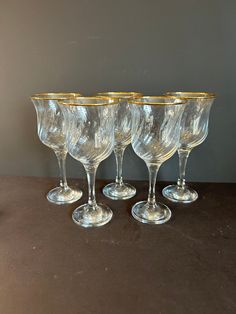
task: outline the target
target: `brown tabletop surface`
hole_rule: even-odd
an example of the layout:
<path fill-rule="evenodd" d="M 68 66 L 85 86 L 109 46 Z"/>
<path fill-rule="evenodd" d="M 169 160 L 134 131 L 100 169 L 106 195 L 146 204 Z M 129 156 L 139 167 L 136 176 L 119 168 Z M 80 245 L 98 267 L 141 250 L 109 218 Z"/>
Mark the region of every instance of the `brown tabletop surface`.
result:
<path fill-rule="evenodd" d="M 166 185 L 162 183 L 157 186 L 157 193 L 160 199 L 171 207 L 173 215 L 172 220 L 163 225 L 144 225 L 134 220 L 130 213 L 131 206 L 137 201 L 146 199 L 148 184 L 140 181 L 132 182 L 137 188 L 137 196 L 132 199 L 124 201 L 110 201 L 102 195 L 101 190 L 106 181 L 96 180 L 97 200 L 110 205 L 114 213 L 113 219 L 108 225 L 93 229 L 84 229 L 74 224 L 71 219 L 72 210 L 79 204 L 85 203 L 87 196 L 87 186 L 84 180 L 70 180 L 71 185 L 80 185 L 84 192 L 82 200 L 72 205 L 60 206 L 51 204 L 45 199 L 46 192 L 56 184 L 56 178 L 15 177 L 0 177 L 0 314 L 103 314 L 147 314 L 172 314 L 180 313 L 213 314 L 236 313 L 236 184 L 203 183 L 191 185 L 199 192 L 200 197 L 195 203 L 188 205 L 180 205 L 168 202 L 160 196 L 161 188 Z"/>

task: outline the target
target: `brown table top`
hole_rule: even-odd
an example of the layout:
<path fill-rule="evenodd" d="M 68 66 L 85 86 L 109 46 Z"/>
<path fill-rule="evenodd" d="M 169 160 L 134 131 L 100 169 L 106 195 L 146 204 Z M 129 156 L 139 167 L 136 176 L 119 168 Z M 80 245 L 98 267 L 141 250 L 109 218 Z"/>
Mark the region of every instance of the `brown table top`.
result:
<path fill-rule="evenodd" d="M 0 314 L 7 314 L 115 314 L 153 314 L 186 314 L 199 313 L 215 314 L 236 313 L 236 184 L 219 184 L 215 183 L 193 184 L 201 198 L 191 205 L 179 205 L 164 201 L 172 208 L 173 218 L 166 224 L 157 226 L 141 224 L 133 219 L 130 213 L 131 206 L 137 201 L 146 199 L 148 183 L 139 181 L 133 182 L 138 192 L 135 198 L 125 201 L 112 201 L 105 198 L 100 192 L 106 181 L 97 181 L 97 199 L 110 205 L 114 213 L 113 219 L 108 225 L 93 229 L 84 229 L 74 224 L 71 219 L 71 213 L 77 204 L 82 204 L 87 198 L 87 187 L 85 181 L 72 180 L 71 183 L 80 183 L 80 187 L 85 191 L 82 201 L 68 206 L 61 206 L 50 204 L 45 197 L 46 192 L 56 184 L 56 179 L 21 177 L 1 177 L 0 182 Z M 157 188 L 159 197 L 161 189 L 165 184 L 161 183 Z"/>

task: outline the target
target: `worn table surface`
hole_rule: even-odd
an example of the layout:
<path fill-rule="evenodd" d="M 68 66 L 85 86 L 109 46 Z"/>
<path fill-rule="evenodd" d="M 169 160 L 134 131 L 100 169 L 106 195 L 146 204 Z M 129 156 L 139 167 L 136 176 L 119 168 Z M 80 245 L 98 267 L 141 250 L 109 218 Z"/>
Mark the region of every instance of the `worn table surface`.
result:
<path fill-rule="evenodd" d="M 97 181 L 97 199 L 110 205 L 114 213 L 113 219 L 108 225 L 95 229 L 83 229 L 74 224 L 71 219 L 71 214 L 76 205 L 84 202 L 87 197 L 85 181 L 69 181 L 75 185 L 79 184 L 85 192 L 82 201 L 68 206 L 59 206 L 48 203 L 45 197 L 46 192 L 56 184 L 56 179 L 20 177 L 1 177 L 0 184 L 0 314 L 7 314 L 119 314 L 147 313 L 154 314 L 198 313 L 215 314 L 236 313 L 236 184 L 191 184 L 199 191 L 200 199 L 190 205 L 179 205 L 164 201 L 172 208 L 173 218 L 167 224 L 156 226 L 142 224 L 134 220 L 130 213 L 131 206 L 137 201 L 146 199 L 148 182 L 133 182 L 138 192 L 136 197 L 127 201 L 112 201 L 105 198 L 100 192 L 106 181 Z M 160 194 L 163 183 L 157 187 L 158 196 L 163 200 Z"/>

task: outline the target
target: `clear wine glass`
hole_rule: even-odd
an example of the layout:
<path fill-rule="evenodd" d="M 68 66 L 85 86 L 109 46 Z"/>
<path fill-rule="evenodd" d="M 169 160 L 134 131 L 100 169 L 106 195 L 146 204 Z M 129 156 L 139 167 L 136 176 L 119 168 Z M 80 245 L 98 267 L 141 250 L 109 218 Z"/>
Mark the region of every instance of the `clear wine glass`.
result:
<path fill-rule="evenodd" d="M 67 153 L 65 132 L 66 134 L 65 125 L 65 120 L 62 111 L 58 105 L 57 100 L 61 100 L 81 95 L 78 93 L 40 93 L 32 96 L 31 99 L 33 103 L 36 110 L 37 116 L 37 125 L 38 135 L 42 143 L 52 149 L 55 153 L 58 161 L 60 174 L 60 186 L 53 189 L 48 192 L 47 197 L 48 201 L 59 205 L 72 203 L 78 200 L 82 197 L 82 191 L 79 189 L 73 189 L 68 186 L 66 176 L 66 165 L 65 167 Z"/>
<path fill-rule="evenodd" d="M 86 170 L 88 183 L 88 203 L 82 205 L 75 209 L 72 215 L 73 221 L 77 224 L 84 227 L 94 227 L 101 226 L 107 223 L 111 220 L 113 214 L 110 208 L 104 204 L 98 203 L 96 202 L 95 193 L 95 177 L 97 168 L 102 160 L 108 157 L 112 152 L 114 144 L 114 126 L 116 103 L 113 99 L 105 97 L 76 97 L 75 99 L 62 101 L 59 102 L 66 118 L 67 124 L 67 147 L 70 155 L 75 159 L 81 162 Z"/>
<path fill-rule="evenodd" d="M 190 203 L 194 201 L 198 198 L 198 193 L 194 190 L 186 185 L 185 178 L 185 173 L 188 156 L 193 148 L 199 145 L 206 139 L 208 132 L 208 125 L 210 110 L 216 96 L 212 93 L 204 92 L 168 92 L 167 95 L 170 95 L 183 98 L 187 101 L 184 112 L 182 116 L 181 125 L 181 129 L 179 145 L 178 149 L 179 161 L 179 177 L 176 185 L 170 185 L 164 188 L 162 192 L 163 196 L 172 201 L 177 202 L 186 203 Z"/>
<path fill-rule="evenodd" d="M 156 224 L 162 224 L 169 220 L 171 216 L 171 210 L 165 205 L 156 201 L 155 194 L 155 187 L 157 174 L 161 164 L 172 156 L 175 152 L 178 146 L 180 131 L 180 123 L 185 104 L 186 101 L 170 96 L 145 96 L 134 101 L 132 107 L 132 136 L 131 143 L 134 151 L 138 156 L 144 160 L 149 171 L 149 187 L 148 200 L 136 203 L 132 208 L 132 214 L 135 219 L 143 223 Z"/>
<path fill-rule="evenodd" d="M 123 158 L 126 147 L 130 144 L 131 140 L 131 113 L 129 100 L 141 97 L 142 94 L 135 92 L 103 92 L 96 95 L 101 96 L 109 97 L 116 100 L 118 102 L 115 121 L 115 137 L 114 152 L 116 160 L 116 166 L 117 172 L 115 182 L 111 183 L 107 185 L 103 188 L 103 194 L 107 197 L 114 200 L 123 200 L 128 199 L 132 197 L 136 194 L 136 190 L 134 186 L 123 182 L 122 173 Z"/>

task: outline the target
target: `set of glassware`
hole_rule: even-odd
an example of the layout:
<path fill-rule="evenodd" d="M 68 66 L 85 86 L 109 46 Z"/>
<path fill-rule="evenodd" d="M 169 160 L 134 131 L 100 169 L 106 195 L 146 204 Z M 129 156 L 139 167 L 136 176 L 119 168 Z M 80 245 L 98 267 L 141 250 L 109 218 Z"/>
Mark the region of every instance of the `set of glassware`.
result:
<path fill-rule="evenodd" d="M 111 220 L 113 213 L 107 205 L 96 202 L 95 191 L 95 181 L 96 171 L 101 161 L 105 159 L 114 151 L 116 159 L 117 174 L 114 182 L 107 185 L 103 188 L 104 196 L 114 200 L 124 200 L 133 197 L 136 193 L 136 189 L 132 185 L 123 182 L 122 173 L 122 166 L 124 151 L 131 142 L 134 152 L 146 163 L 149 173 L 149 185 L 148 200 L 136 203 L 132 208 L 132 214 L 135 219 L 143 223 L 154 224 L 161 224 L 167 222 L 171 216 L 171 210 L 165 205 L 156 201 L 155 189 L 157 174 L 162 163 L 169 159 L 177 150 L 179 155 L 179 177 L 176 185 L 171 185 L 164 188 L 162 192 L 164 197 L 174 202 L 191 203 L 198 198 L 197 192 L 187 186 L 185 180 L 185 170 L 188 157 L 192 149 L 204 141 L 208 132 L 208 123 L 210 110 L 215 97 L 214 93 L 202 92 L 169 92 L 160 96 L 144 96 L 140 93 L 134 92 L 103 92 L 91 97 L 84 97 L 77 93 L 44 93 L 36 94 L 31 97 L 37 113 L 37 125 L 39 138 L 44 144 L 53 149 L 57 157 L 60 171 L 60 186 L 48 192 L 47 199 L 51 202 L 57 204 L 70 204 L 82 198 L 82 190 L 70 188 L 67 183 L 65 165 L 67 153 L 82 163 L 87 173 L 88 189 L 88 202 L 76 208 L 71 216 L 75 223 L 84 227 L 102 226 Z"/>

